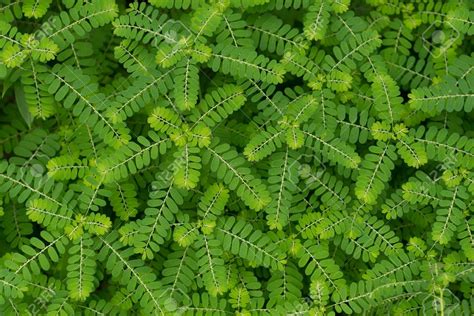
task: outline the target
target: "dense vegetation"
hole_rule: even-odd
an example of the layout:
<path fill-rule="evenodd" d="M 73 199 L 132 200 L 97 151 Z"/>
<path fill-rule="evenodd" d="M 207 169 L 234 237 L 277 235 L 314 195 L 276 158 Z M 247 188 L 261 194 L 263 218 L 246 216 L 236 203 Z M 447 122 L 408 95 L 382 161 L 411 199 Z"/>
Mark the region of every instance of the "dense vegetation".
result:
<path fill-rule="evenodd" d="M 0 315 L 334 315 L 346 314 L 383 315 L 474 315 L 474 176 L 474 91 L 474 3 L 470 1 L 417 0 L 151 0 L 147 3 L 101 0 L 0 0 L 0 262 Z"/>

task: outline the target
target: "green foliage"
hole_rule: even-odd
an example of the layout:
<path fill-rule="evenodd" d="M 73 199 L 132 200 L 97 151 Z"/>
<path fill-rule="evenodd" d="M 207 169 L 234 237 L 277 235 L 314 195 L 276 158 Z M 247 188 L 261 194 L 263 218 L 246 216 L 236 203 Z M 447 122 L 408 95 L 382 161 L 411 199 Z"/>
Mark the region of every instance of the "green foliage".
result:
<path fill-rule="evenodd" d="M 25 16 L 29 18 L 40 18 L 45 15 L 52 1 L 50 0 L 44 1 L 28 0 L 23 3 L 22 9 Z"/>
<path fill-rule="evenodd" d="M 90 293 L 94 291 L 96 286 L 95 278 L 96 262 L 95 260 L 96 254 L 92 248 L 94 242 L 88 235 L 84 235 L 68 250 L 70 256 L 68 260 L 68 276 L 67 285 L 71 299 L 83 301 L 89 297 Z"/>
<path fill-rule="evenodd" d="M 254 265 L 262 265 L 266 267 L 270 266 L 274 269 L 281 270 L 285 261 L 283 255 L 269 237 L 260 231 L 253 228 L 252 225 L 243 221 L 237 221 L 232 216 L 226 220 L 219 222 L 216 228 L 216 235 L 217 239 L 222 240 L 222 246 L 224 250 L 229 251 L 249 261 Z"/>
<path fill-rule="evenodd" d="M 0 0 L 0 281 L 0 315 L 420 315 L 474 315 L 473 285 L 474 277 L 474 128 L 474 58 L 473 51 L 474 11 L 470 1 L 328 0 L 189 0 L 109 1 Z"/>

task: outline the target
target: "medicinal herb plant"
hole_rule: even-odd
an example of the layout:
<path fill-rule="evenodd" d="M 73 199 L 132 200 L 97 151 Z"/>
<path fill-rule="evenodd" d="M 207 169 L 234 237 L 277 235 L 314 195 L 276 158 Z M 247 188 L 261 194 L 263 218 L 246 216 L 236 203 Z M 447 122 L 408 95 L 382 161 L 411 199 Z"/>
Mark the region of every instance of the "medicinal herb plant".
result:
<path fill-rule="evenodd" d="M 474 56 L 472 52 L 474 29 L 474 2 L 466 0 L 449 1 L 433 0 L 151 0 L 147 3 L 104 0 L 0 0 L 0 315 L 474 315 L 474 139 Z"/>

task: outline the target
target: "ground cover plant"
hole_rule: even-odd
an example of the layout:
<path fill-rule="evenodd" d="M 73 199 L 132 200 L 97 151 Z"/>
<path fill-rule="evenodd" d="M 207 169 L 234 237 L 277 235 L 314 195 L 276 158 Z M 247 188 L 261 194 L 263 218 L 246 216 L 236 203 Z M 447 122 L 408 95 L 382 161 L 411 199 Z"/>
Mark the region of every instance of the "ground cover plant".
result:
<path fill-rule="evenodd" d="M 474 57 L 472 51 L 474 28 L 474 3 L 469 1 L 327 0 L 153 0 L 148 3 L 103 0 L 77 1 L 0 0 L 0 315 L 427 315 L 474 315 L 473 119 Z"/>

